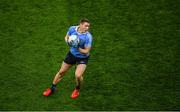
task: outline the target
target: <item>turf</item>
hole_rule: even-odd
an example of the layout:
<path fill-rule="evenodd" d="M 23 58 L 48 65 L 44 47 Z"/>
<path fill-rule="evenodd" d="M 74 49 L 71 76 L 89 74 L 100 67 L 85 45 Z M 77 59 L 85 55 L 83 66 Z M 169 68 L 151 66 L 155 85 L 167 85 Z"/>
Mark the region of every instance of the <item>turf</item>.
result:
<path fill-rule="evenodd" d="M 157 110 L 180 110 L 180 85 L 179 62 L 180 24 L 179 20 L 180 10 L 180 0 L 88 0 L 1 0 L 0 5 L 0 80 L 1 89 L 0 96 L 0 110 L 62 110 L 66 111 L 77 110 Z M 91 32 L 93 36 L 93 47 L 87 69 L 84 75 L 84 83 L 79 97 L 75 100 L 70 99 L 71 93 L 75 86 L 74 73 L 74 67 L 66 74 L 61 82 L 58 86 L 58 91 L 50 97 L 47 98 L 42 96 L 43 90 L 50 86 L 53 78 L 60 66 L 69 48 L 63 40 L 69 26 L 74 25 L 78 25 L 79 19 L 83 17 L 90 19 L 91 23 Z"/>

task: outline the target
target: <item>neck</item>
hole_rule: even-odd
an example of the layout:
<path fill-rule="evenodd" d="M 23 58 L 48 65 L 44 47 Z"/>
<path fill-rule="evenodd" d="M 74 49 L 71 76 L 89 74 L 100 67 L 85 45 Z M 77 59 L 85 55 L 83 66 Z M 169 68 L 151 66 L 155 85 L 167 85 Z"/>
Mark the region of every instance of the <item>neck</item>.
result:
<path fill-rule="evenodd" d="M 79 26 L 77 30 L 79 33 L 85 33 L 85 31 L 83 31 Z"/>

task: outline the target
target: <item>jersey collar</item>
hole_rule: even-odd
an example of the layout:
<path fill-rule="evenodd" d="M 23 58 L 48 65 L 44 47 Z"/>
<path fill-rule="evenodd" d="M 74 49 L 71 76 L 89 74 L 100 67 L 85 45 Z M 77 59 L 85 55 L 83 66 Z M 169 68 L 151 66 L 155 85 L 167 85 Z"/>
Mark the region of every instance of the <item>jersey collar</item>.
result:
<path fill-rule="evenodd" d="M 86 34 L 87 32 L 87 31 L 83 33 L 79 33 L 78 30 L 79 26 L 76 26 L 75 30 L 79 35 L 82 34 Z"/>

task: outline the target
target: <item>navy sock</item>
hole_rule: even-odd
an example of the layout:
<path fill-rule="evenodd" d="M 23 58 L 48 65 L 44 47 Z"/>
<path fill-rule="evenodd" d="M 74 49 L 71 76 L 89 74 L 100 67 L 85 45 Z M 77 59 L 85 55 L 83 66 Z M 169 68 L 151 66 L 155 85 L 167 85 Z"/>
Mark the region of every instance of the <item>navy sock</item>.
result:
<path fill-rule="evenodd" d="M 53 93 L 56 89 L 56 85 L 52 84 L 51 89 Z"/>
<path fill-rule="evenodd" d="M 80 90 L 80 85 L 76 86 L 76 89 L 79 90 Z"/>

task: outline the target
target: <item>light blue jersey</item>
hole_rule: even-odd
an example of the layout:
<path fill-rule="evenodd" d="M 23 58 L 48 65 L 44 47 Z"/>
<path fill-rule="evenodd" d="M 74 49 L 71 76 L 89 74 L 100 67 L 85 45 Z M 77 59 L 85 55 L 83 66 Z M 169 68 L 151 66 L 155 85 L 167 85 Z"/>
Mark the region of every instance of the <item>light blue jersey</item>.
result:
<path fill-rule="evenodd" d="M 68 31 L 67 34 L 69 36 L 73 35 L 77 35 L 79 38 L 80 42 L 78 47 L 82 48 L 87 47 L 93 46 L 92 45 L 92 36 L 88 31 L 84 33 L 80 33 L 77 31 L 78 27 L 79 26 L 71 26 Z M 70 51 L 75 57 L 81 58 L 85 58 L 89 56 L 91 54 L 87 53 L 89 54 L 83 54 L 79 52 L 78 48 L 72 47 L 71 46 Z"/>

